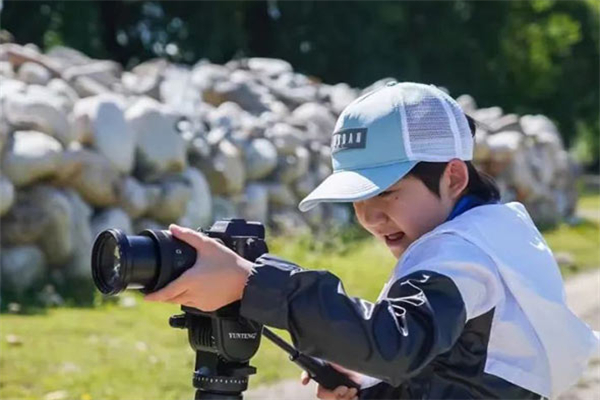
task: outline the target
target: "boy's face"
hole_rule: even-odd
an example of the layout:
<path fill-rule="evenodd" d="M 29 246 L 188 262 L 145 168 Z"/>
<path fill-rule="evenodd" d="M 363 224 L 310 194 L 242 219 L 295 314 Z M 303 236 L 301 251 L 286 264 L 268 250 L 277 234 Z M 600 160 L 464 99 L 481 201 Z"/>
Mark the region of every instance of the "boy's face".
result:
<path fill-rule="evenodd" d="M 352 203 L 359 223 L 377 238 L 384 241 L 395 257 L 399 259 L 410 244 L 445 221 L 450 213 L 456 201 L 460 197 L 468 183 L 468 171 L 465 163 L 456 159 L 449 162 L 440 180 L 440 198 L 431 192 L 419 179 L 409 175 L 405 176 L 381 194 L 366 200 Z"/>

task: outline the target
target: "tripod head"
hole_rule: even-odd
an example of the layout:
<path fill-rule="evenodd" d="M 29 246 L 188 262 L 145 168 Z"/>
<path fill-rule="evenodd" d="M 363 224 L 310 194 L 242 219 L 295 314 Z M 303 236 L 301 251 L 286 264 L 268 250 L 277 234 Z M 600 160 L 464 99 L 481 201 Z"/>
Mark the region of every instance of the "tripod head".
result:
<path fill-rule="evenodd" d="M 239 316 L 239 302 L 235 302 L 214 312 L 208 313 L 190 307 L 182 306 L 183 314 L 171 316 L 169 323 L 172 328 L 188 329 L 188 339 L 191 347 L 196 353 L 196 359 L 193 378 L 193 385 L 196 389 L 195 399 L 242 399 L 242 392 L 248 388 L 248 377 L 256 372 L 255 368 L 249 365 L 249 360 L 258 350 L 260 344 L 262 325 L 256 323 Z"/>

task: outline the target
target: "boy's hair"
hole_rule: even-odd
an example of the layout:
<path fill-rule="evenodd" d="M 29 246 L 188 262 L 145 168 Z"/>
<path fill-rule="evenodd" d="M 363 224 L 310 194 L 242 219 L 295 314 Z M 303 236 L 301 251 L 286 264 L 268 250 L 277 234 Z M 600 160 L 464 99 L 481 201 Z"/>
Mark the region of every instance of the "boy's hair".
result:
<path fill-rule="evenodd" d="M 465 190 L 464 194 L 471 194 L 479 197 L 485 201 L 498 201 L 500 198 L 500 191 L 494 179 L 489 175 L 479 170 L 473 165 L 471 161 L 463 161 L 467 164 L 469 182 Z M 439 182 L 448 162 L 420 162 L 411 169 L 409 174 L 421 180 L 429 190 L 437 196 L 440 197 L 439 186 Z M 465 114 L 473 137 L 475 136 L 476 126 L 475 120 L 471 117 Z"/>

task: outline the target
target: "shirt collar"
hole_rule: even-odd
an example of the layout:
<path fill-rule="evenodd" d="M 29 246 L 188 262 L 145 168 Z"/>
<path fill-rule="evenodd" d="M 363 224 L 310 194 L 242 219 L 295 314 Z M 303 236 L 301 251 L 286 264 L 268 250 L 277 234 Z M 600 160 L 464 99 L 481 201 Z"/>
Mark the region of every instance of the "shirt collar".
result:
<path fill-rule="evenodd" d="M 445 222 L 449 221 L 466 211 L 475 207 L 486 204 L 492 204 L 499 203 L 495 200 L 487 201 L 475 195 L 469 194 L 464 195 L 457 201 L 448 217 Z"/>

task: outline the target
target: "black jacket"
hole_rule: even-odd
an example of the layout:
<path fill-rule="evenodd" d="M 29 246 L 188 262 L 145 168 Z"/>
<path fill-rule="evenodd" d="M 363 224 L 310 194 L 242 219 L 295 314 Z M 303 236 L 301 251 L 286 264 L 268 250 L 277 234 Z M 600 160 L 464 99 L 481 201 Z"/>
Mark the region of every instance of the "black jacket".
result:
<path fill-rule="evenodd" d="M 423 270 L 414 272 L 396 281 L 390 289 L 386 299 L 373 303 L 346 295 L 340 280 L 328 271 L 304 270 L 298 266 L 269 254 L 265 254 L 256 260 L 255 271 L 249 278 L 241 303 L 241 315 L 266 325 L 289 331 L 295 347 L 306 354 L 324 359 L 383 381 L 359 392 L 360 399 L 480 399 L 484 398 L 519 399 L 539 399 L 543 397 L 498 377 L 484 372 L 490 328 L 494 309 L 466 322 L 466 310 L 459 290 L 451 279 L 434 271 Z"/>

